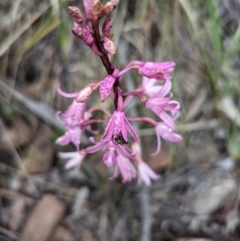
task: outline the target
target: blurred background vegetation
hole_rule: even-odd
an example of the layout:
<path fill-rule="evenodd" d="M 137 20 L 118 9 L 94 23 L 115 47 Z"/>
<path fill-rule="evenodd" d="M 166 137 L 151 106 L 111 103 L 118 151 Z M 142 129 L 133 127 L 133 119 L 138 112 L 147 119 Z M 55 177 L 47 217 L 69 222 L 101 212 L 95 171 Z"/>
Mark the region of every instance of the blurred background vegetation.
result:
<path fill-rule="evenodd" d="M 236 0 L 213 0 L 199 1 L 181 0 L 120 0 L 119 6 L 114 12 L 113 40 L 118 47 L 117 53 L 113 58 L 113 64 L 123 67 L 132 60 L 165 61 L 171 60 L 177 63 L 173 78 L 173 92 L 175 97 L 181 104 L 181 114 L 177 121 L 177 130 L 185 139 L 180 143 L 172 145 L 164 142 L 161 154 L 153 158 L 149 154 L 156 148 L 155 132 L 147 126 L 140 126 L 139 131 L 144 147 L 144 157 L 155 171 L 162 174 L 162 178 L 152 186 L 151 190 L 138 187 L 135 182 L 130 184 L 123 184 L 119 181 L 111 182 L 107 179 L 112 173 L 102 165 L 101 153 L 87 157 L 81 170 L 64 171 L 64 161 L 58 159 L 56 153 L 60 150 L 71 151 L 71 147 L 61 148 L 54 145 L 55 139 L 63 133 L 63 127 L 55 118 L 55 110 L 65 110 L 70 102 L 56 93 L 56 86 L 59 81 L 66 92 L 76 92 L 86 85 L 89 80 L 100 80 L 106 76 L 106 72 L 98 58 L 78 39 L 71 34 L 73 20 L 68 14 L 67 9 L 69 5 L 82 7 L 82 1 L 50 0 L 1 0 L 0 5 L 0 163 L 0 226 L 1 240 L 18 240 L 28 228 L 27 220 L 34 215 L 33 208 L 49 193 L 64 203 L 64 215 L 60 217 L 48 236 L 53 240 L 198 240 L 192 237 L 198 237 L 202 240 L 239 240 L 239 184 L 240 138 L 239 132 L 240 122 L 240 87 L 239 83 L 240 51 L 240 2 Z M 141 77 L 135 73 L 130 73 L 123 83 L 125 89 L 132 90 L 141 83 Z M 127 108 L 127 115 L 151 115 L 136 101 Z M 111 99 L 102 104 L 98 95 L 94 95 L 87 104 L 112 108 Z M 19 214 L 13 208 L 20 205 Z M 85 135 L 83 146 L 88 143 Z M 22 207 L 18 202 L 23 199 Z"/>

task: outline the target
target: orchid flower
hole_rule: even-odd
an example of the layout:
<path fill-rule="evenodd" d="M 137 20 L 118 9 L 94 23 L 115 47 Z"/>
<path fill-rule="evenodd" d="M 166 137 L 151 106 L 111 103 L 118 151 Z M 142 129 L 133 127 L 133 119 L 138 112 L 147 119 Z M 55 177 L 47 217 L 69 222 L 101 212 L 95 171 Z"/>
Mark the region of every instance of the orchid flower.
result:
<path fill-rule="evenodd" d="M 138 184 L 144 183 L 145 184 L 148 186 L 151 185 L 151 179 L 155 180 L 159 179 L 159 175 L 156 174 L 142 159 L 141 148 L 139 143 L 135 142 L 132 145 L 132 149 L 136 151 L 135 161 L 137 166 L 138 174 Z"/>
<path fill-rule="evenodd" d="M 135 60 L 135 61 L 130 62 L 123 70 L 119 72 L 118 77 L 122 77 L 125 73 L 132 69 L 137 69 L 139 74 L 148 78 L 154 78 L 160 81 L 169 80 L 171 80 L 171 76 L 170 74 L 174 71 L 175 63 L 170 61 L 168 62 L 159 62 L 155 63 L 151 62 L 144 62 Z"/>
<path fill-rule="evenodd" d="M 165 84 L 162 87 L 157 93 L 148 99 L 145 103 L 146 108 L 150 109 L 151 110 L 157 115 L 168 125 L 172 128 L 175 128 L 174 119 L 178 113 L 178 111 L 180 108 L 180 103 L 176 101 L 171 101 L 172 95 L 169 91 L 170 91 L 172 85 L 170 80 L 166 80 Z M 171 115 L 170 115 L 166 112 L 170 112 Z M 169 96 L 166 95 L 170 94 L 169 95 Z"/>
<path fill-rule="evenodd" d="M 116 161 L 116 163 L 113 175 L 110 179 L 112 179 L 111 180 L 116 178 L 120 175 L 122 176 L 123 182 L 127 182 L 130 181 L 137 176 L 137 172 L 135 167 L 129 159 L 121 155 L 118 155 Z"/>
<path fill-rule="evenodd" d="M 165 140 L 167 140 L 171 142 L 178 142 L 182 140 L 182 137 L 178 134 L 174 133 L 172 128 L 169 127 L 166 123 L 162 122 L 161 122 L 156 125 L 155 129 L 157 137 L 157 141 L 158 145 L 157 146 L 157 150 L 151 155 L 155 155 L 159 153 L 161 149 L 161 138 Z"/>

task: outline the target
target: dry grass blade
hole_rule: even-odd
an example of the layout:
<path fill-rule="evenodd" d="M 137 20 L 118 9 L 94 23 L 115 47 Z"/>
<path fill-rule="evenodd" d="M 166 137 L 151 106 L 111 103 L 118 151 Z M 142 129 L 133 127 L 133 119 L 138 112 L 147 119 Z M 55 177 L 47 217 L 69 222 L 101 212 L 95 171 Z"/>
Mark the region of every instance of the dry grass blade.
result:
<path fill-rule="evenodd" d="M 22 45 L 17 52 L 17 56 L 21 56 L 33 46 L 43 38 L 49 34 L 51 32 L 58 27 L 61 22 L 59 19 L 55 19 L 51 21 L 48 20 L 50 19 L 46 19 L 44 23 L 30 36 L 28 36 L 28 37 Z"/>
<path fill-rule="evenodd" d="M 6 93 L 10 96 L 11 96 L 23 105 L 37 116 L 46 122 L 57 128 L 62 129 L 63 129 L 63 127 L 62 123 L 55 118 L 55 112 L 52 107 L 51 107 L 44 103 L 40 101 L 37 101 L 31 100 L 22 95 L 22 94 L 11 88 L 6 84 L 2 81 L 0 81 L 0 86 L 4 91 Z"/>
<path fill-rule="evenodd" d="M 32 24 L 40 17 L 45 13 L 50 6 L 45 3 L 40 6 L 38 11 L 34 13 L 24 21 L 22 25 L 20 26 L 7 36 L 1 44 L 0 47 L 0 56 L 2 56 L 11 46 L 25 31 L 29 29 Z"/>

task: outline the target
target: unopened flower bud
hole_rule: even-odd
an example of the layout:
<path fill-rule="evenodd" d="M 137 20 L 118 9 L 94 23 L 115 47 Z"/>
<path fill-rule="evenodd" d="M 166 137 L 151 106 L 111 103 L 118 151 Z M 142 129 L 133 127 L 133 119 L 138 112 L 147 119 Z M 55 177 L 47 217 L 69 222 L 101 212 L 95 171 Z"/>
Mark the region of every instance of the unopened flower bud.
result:
<path fill-rule="evenodd" d="M 76 24 L 74 24 L 74 27 L 72 29 L 72 33 L 76 36 L 81 39 L 89 46 L 94 42 L 94 39 L 90 31 L 90 30 L 85 27 L 81 27 L 80 25 Z"/>
<path fill-rule="evenodd" d="M 76 23 L 74 23 L 74 25 L 72 29 L 72 33 L 77 37 L 81 39 L 83 38 L 83 28 L 81 27 Z"/>
<path fill-rule="evenodd" d="M 95 84 L 90 84 L 81 90 L 78 94 L 76 98 L 76 101 L 79 102 L 86 102 L 87 98 L 91 95 L 93 91 L 97 89 L 99 85 L 98 83 L 93 83 Z"/>
<path fill-rule="evenodd" d="M 113 19 L 111 18 L 107 18 L 102 27 L 102 32 L 104 36 L 111 39 L 112 36 L 111 36 L 110 32 L 113 25 Z"/>
<path fill-rule="evenodd" d="M 119 0 L 110 0 L 112 1 L 108 1 L 103 7 L 103 12 L 104 10 L 105 14 L 110 14 L 112 11 L 113 13 L 113 11 L 117 6 L 119 2 Z"/>
<path fill-rule="evenodd" d="M 90 29 L 85 26 L 80 26 L 79 24 L 75 23 L 72 29 L 72 33 L 77 37 L 84 41 L 91 49 L 95 54 L 99 56 L 101 54 L 98 50 L 97 46 L 95 44 L 93 36 Z"/>
<path fill-rule="evenodd" d="M 108 2 L 104 5 L 103 9 L 106 14 L 110 14 L 114 9 L 114 6 L 113 5 L 110 1 Z"/>
<path fill-rule="evenodd" d="M 83 0 L 84 9 L 85 9 L 86 16 L 88 20 L 92 19 L 92 11 L 91 13 L 92 9 L 92 0 Z"/>
<path fill-rule="evenodd" d="M 113 41 L 109 39 L 106 37 L 104 37 L 103 41 L 104 41 L 103 45 L 105 50 L 106 50 L 107 53 L 112 55 L 116 53 L 116 47 Z"/>
<path fill-rule="evenodd" d="M 103 16 L 104 18 L 104 14 L 101 13 L 103 13 L 102 10 L 103 6 L 100 0 L 92 0 L 92 18 L 98 21 L 98 23 Z"/>
<path fill-rule="evenodd" d="M 87 86 L 89 87 L 86 87 L 81 90 L 76 98 L 76 101 L 79 102 L 85 102 L 91 93 L 93 92 L 91 87 Z"/>
<path fill-rule="evenodd" d="M 69 6 L 68 9 L 69 14 L 74 18 L 75 18 L 75 19 L 78 24 L 82 24 L 84 20 L 83 19 L 83 15 L 80 9 L 76 7 L 72 6 Z"/>

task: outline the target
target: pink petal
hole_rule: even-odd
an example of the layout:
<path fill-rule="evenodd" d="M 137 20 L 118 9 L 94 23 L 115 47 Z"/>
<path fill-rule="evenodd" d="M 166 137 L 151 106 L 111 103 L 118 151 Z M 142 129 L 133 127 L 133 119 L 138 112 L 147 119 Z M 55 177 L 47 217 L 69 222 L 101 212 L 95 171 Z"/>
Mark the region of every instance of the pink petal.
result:
<path fill-rule="evenodd" d="M 126 127 L 128 131 L 133 138 L 139 142 L 140 142 L 140 140 L 137 134 L 132 126 L 129 122 L 127 118 L 126 117 L 125 115 L 124 118 L 124 119 Z"/>
<path fill-rule="evenodd" d="M 161 139 L 159 134 L 157 133 L 159 132 L 156 132 L 157 142 L 157 148 L 155 152 L 150 155 L 154 156 L 156 155 L 160 152 L 161 148 Z"/>
<path fill-rule="evenodd" d="M 175 128 L 175 124 L 173 118 L 168 115 L 165 111 L 162 111 L 159 116 L 165 123 L 173 129 Z"/>
<path fill-rule="evenodd" d="M 89 147 L 84 150 L 86 153 L 94 153 L 100 150 L 105 146 L 107 145 L 108 141 L 109 140 L 103 140 L 99 142 L 95 145 L 90 147 Z"/>
<path fill-rule="evenodd" d="M 154 97 L 156 96 L 157 97 L 165 97 L 170 91 L 172 87 L 172 84 L 170 80 L 166 80 L 165 84 L 163 85 L 159 92 L 158 91 Z"/>
<path fill-rule="evenodd" d="M 158 63 L 146 62 L 138 69 L 139 74 L 140 74 L 149 78 L 155 78 L 158 80 L 164 80 L 167 78 L 171 78 L 169 74 L 170 73 L 174 70 L 175 63 L 173 62 L 162 62 Z"/>
<path fill-rule="evenodd" d="M 173 111 L 181 109 L 180 108 L 180 103 L 177 101 L 169 101 L 169 103 L 168 103 L 164 106 L 164 110 Z"/>
<path fill-rule="evenodd" d="M 113 114 L 114 123 L 113 128 L 113 135 L 124 134 L 125 136 L 126 137 L 125 133 L 121 133 L 123 132 L 122 131 L 124 132 L 124 127 L 123 118 L 124 113 L 121 111 L 115 111 Z M 128 139 L 124 140 L 127 141 L 127 140 Z"/>
<path fill-rule="evenodd" d="M 118 156 L 117 161 L 117 165 L 122 176 L 123 180 L 123 182 L 126 182 L 131 180 L 132 178 L 136 177 L 136 175 L 137 173 L 135 168 L 129 159 L 122 156 Z"/>
<path fill-rule="evenodd" d="M 102 32 L 104 36 L 109 37 L 111 29 L 112 29 L 113 21 L 113 19 L 111 18 L 107 18 L 104 23 L 102 27 Z"/>
<path fill-rule="evenodd" d="M 82 135 L 82 130 L 79 128 L 71 130 L 70 135 L 71 133 L 71 139 L 72 143 L 76 146 L 79 146 L 81 141 L 80 142 L 81 133 Z"/>
<path fill-rule="evenodd" d="M 113 114 L 108 123 L 105 129 L 105 131 L 102 137 L 102 140 L 106 139 L 110 140 L 111 139 L 113 135 L 114 121 L 114 114 Z"/>
<path fill-rule="evenodd" d="M 92 19 L 92 12 L 91 14 L 92 6 L 92 0 L 83 0 L 83 4 L 85 9 L 87 19 L 89 20 Z"/>
<path fill-rule="evenodd" d="M 160 98 L 162 97 L 152 97 L 151 99 L 150 97 L 146 103 L 148 105 L 155 105 L 160 106 L 160 107 L 169 103 L 170 99 L 170 97 Z"/>
<path fill-rule="evenodd" d="M 57 92 L 61 95 L 67 98 L 75 98 L 76 97 L 78 93 L 77 92 L 75 93 L 70 93 L 64 92 L 61 88 L 61 86 L 59 82 L 57 85 Z"/>
<path fill-rule="evenodd" d="M 99 88 L 99 90 L 102 101 L 105 101 L 110 94 L 112 90 L 112 88 L 116 80 L 116 78 L 111 75 L 108 75 L 105 79 L 101 81 Z"/>
<path fill-rule="evenodd" d="M 116 146 L 117 149 L 121 155 L 127 158 L 133 158 L 136 154 L 136 152 L 131 152 L 128 150 L 127 150 L 125 146 L 117 145 Z"/>
<path fill-rule="evenodd" d="M 116 163 L 117 153 L 115 148 L 109 147 L 106 151 L 104 155 L 103 156 L 103 160 L 106 166 L 109 167 L 110 167 Z"/>
<path fill-rule="evenodd" d="M 182 137 L 178 134 L 170 132 L 165 134 L 164 133 L 163 138 L 172 142 L 178 142 L 182 140 Z"/>
<path fill-rule="evenodd" d="M 56 140 L 56 144 L 64 146 L 64 145 L 68 145 L 69 144 L 71 140 L 71 136 L 68 134 L 64 134 L 64 135 L 60 137 Z"/>

